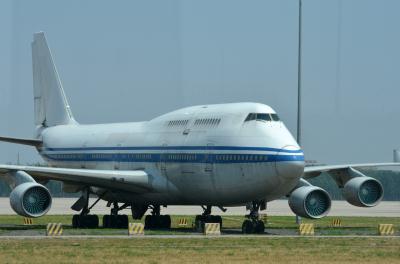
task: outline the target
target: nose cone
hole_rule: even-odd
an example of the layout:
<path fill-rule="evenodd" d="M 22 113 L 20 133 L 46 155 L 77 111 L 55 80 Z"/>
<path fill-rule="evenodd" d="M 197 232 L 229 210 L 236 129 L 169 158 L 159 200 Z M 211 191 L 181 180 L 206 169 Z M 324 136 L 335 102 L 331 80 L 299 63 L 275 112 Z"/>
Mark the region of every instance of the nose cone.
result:
<path fill-rule="evenodd" d="M 275 166 L 277 174 L 282 177 L 290 179 L 299 178 L 301 177 L 304 171 L 304 165 L 305 167 L 303 151 L 299 147 L 290 145 L 284 147 L 277 152 L 275 160 Z"/>

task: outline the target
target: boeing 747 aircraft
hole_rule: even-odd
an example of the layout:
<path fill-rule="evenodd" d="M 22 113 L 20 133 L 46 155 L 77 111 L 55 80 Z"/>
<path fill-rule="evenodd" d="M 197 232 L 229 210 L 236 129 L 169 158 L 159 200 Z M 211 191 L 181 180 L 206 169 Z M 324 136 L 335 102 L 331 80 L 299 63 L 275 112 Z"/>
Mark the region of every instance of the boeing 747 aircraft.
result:
<path fill-rule="evenodd" d="M 100 199 L 106 200 L 111 208 L 111 215 L 105 215 L 102 222 L 104 227 L 127 227 L 128 217 L 117 213 L 122 209 L 131 208 L 133 219 L 140 219 L 150 210 L 145 219 L 145 228 L 171 228 L 171 218 L 167 215 L 161 215 L 160 207 L 171 205 L 198 205 L 203 207 L 204 214 L 196 216 L 195 227 L 201 230 L 207 222 L 223 223 L 220 216 L 211 214 L 212 206 L 224 210 L 224 206 L 240 206 L 247 205 L 250 212 L 242 226 L 243 233 L 264 233 L 264 223 L 258 219 L 259 209 L 265 209 L 267 202 L 286 196 L 290 207 L 296 215 L 311 218 L 320 218 L 328 214 L 332 201 L 326 191 L 307 182 L 306 179 L 327 172 L 333 177 L 348 202 L 356 206 L 370 207 L 378 204 L 383 196 L 383 187 L 377 180 L 362 174 L 357 168 L 382 166 L 395 164 L 367 164 L 305 167 L 303 152 L 275 111 L 269 106 L 258 103 L 237 103 L 193 106 L 177 110 L 144 122 L 85 125 L 78 123 L 74 118 L 66 97 L 43 32 L 35 33 L 32 43 L 35 137 L 31 139 L 0 137 L 1 141 L 33 146 L 47 163 L 48 167 L 0 165 L 0 175 L 11 186 L 10 205 L 17 214 L 28 217 L 40 217 L 48 212 L 53 201 L 50 193 L 44 185 L 50 180 L 63 181 L 64 192 L 82 192 L 82 196 L 72 205 L 72 209 L 81 212 L 73 217 L 73 227 L 99 227 L 98 216 L 89 214 L 92 207 L 89 203 L 89 195 L 94 194 Z"/>

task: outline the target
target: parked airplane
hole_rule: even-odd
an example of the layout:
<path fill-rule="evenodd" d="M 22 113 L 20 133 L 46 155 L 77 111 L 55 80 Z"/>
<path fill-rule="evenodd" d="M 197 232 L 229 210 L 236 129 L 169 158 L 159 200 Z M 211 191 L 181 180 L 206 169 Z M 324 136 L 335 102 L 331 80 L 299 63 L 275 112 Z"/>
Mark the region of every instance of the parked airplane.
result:
<path fill-rule="evenodd" d="M 73 216 L 73 227 L 98 227 L 99 221 L 98 216 L 89 214 L 90 210 L 96 203 L 89 205 L 89 195 L 94 194 L 112 205 L 111 214 L 103 217 L 103 227 L 127 227 L 128 217 L 117 213 L 122 209 L 131 207 L 133 219 L 141 219 L 150 208 L 151 214 L 145 217 L 145 228 L 170 228 L 171 218 L 160 214 L 160 206 L 177 205 L 198 205 L 203 207 L 204 214 L 196 216 L 195 225 L 200 231 L 207 222 L 222 223 L 221 216 L 211 215 L 212 206 L 218 207 L 247 205 L 250 212 L 242 227 L 244 233 L 264 232 L 264 223 L 258 219 L 258 211 L 265 208 L 267 202 L 286 196 L 290 207 L 296 215 L 311 218 L 320 218 L 328 214 L 331 206 L 331 199 L 326 191 L 307 182 L 305 178 L 318 176 L 322 172 L 328 172 L 343 191 L 344 198 L 353 205 L 369 207 L 377 205 L 383 197 L 383 187 L 378 181 L 359 172 L 355 167 L 373 167 L 393 164 L 370 164 L 305 167 L 303 152 L 274 110 L 267 105 L 256 103 L 238 103 L 194 106 L 177 110 L 144 122 L 86 125 L 79 124 L 73 117 L 43 32 L 34 34 L 32 46 L 34 101 L 36 136 L 32 139 L 1 137 L 1 141 L 34 146 L 50 167 L 0 165 L 0 173 L 11 187 L 10 205 L 17 214 L 28 217 L 39 217 L 47 213 L 51 206 L 52 198 L 44 184 L 49 180 L 62 181 L 65 192 L 82 192 L 82 196 L 71 208 L 81 213 Z"/>

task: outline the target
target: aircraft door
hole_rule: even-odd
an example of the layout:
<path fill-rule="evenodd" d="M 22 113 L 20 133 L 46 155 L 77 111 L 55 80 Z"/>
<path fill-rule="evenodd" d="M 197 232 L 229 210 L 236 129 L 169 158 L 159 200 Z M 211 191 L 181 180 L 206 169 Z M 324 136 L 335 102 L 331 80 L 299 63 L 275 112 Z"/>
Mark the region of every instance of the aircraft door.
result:
<path fill-rule="evenodd" d="M 216 195 L 218 195 L 218 181 L 215 174 L 215 163 L 214 148 L 215 144 L 210 142 L 207 144 L 206 153 L 204 159 L 204 173 L 208 179 L 209 183 L 214 191 L 212 192 Z"/>
<path fill-rule="evenodd" d="M 210 175 L 213 174 L 214 168 L 213 152 L 214 143 L 208 143 L 207 146 L 205 157 L 205 172 Z"/>
<path fill-rule="evenodd" d="M 167 148 L 168 144 L 165 143 L 161 146 L 163 147 L 160 154 L 160 168 L 161 172 L 163 175 L 167 175 L 167 163 L 168 153 Z"/>
<path fill-rule="evenodd" d="M 121 165 L 121 154 L 120 147 L 121 149 L 121 144 L 119 144 L 121 143 L 117 144 L 117 149 L 113 154 L 113 160 L 114 166 L 114 170 L 119 170 Z"/>

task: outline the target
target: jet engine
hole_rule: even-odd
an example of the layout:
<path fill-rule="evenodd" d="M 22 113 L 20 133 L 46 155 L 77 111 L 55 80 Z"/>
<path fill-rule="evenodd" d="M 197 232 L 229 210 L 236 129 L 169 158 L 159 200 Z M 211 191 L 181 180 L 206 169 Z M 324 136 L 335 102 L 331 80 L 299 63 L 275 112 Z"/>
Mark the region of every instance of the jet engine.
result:
<path fill-rule="evenodd" d="M 47 188 L 42 185 L 35 182 L 26 182 L 21 184 L 20 184 L 14 188 L 10 195 L 10 204 L 14 211 L 18 214 L 22 216 L 29 217 L 39 217 L 47 213 L 51 206 L 52 200 L 50 193 Z"/>
<path fill-rule="evenodd" d="M 343 188 L 342 193 L 344 197 L 350 204 L 361 207 L 371 207 L 375 206 L 382 200 L 384 191 L 382 186 L 380 182 L 374 178 L 368 177 L 355 177 L 346 182 Z"/>
<path fill-rule="evenodd" d="M 330 209 L 331 205 L 331 199 L 329 195 L 326 191 L 321 188 L 314 186 L 304 186 L 297 188 L 290 194 L 289 199 L 289 205 L 292 211 L 297 215 L 308 218 L 317 219 L 321 218 L 327 215 Z"/>

